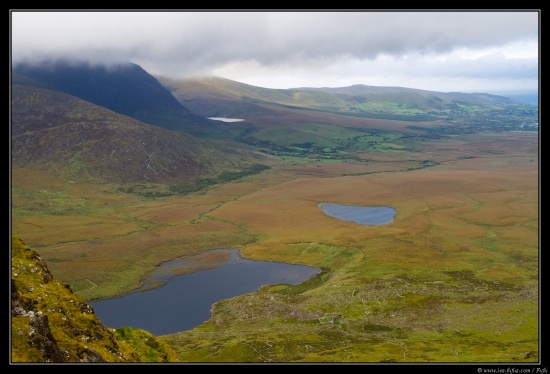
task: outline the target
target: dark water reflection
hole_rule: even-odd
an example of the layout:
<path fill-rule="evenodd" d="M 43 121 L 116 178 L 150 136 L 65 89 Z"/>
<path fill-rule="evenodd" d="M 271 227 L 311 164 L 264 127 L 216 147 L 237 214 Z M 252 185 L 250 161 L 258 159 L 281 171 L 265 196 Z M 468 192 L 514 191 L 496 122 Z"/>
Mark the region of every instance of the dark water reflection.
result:
<path fill-rule="evenodd" d="M 396 210 L 390 207 L 366 207 L 326 203 L 322 203 L 318 205 L 328 216 L 346 221 L 350 221 L 366 225 L 383 225 L 392 222 L 394 217 L 397 213 Z"/>
<path fill-rule="evenodd" d="M 307 266 L 277 262 L 255 261 L 242 258 L 237 249 L 216 249 L 199 255 L 168 262 L 158 267 L 157 271 L 148 278 L 142 290 L 117 298 L 101 300 L 90 303 L 103 324 L 112 328 L 127 326 L 144 329 L 155 335 L 164 335 L 191 329 L 201 324 L 209 319 L 211 305 L 221 300 L 256 291 L 260 286 L 283 283 L 297 285 L 319 273 L 319 269 Z M 162 287 L 150 288 L 160 283 L 165 283 Z M 190 274 L 182 274 L 192 271 Z"/>

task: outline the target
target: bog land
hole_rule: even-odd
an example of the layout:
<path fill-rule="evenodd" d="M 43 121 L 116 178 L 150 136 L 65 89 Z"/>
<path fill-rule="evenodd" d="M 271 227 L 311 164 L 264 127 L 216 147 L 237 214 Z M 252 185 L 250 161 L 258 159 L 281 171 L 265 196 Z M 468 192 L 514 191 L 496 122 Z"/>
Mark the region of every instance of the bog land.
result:
<path fill-rule="evenodd" d="M 331 143 L 316 149 L 318 157 L 311 157 L 308 142 L 276 148 L 266 144 L 263 156 L 271 169 L 189 193 L 153 197 L 128 191 L 115 184 L 71 183 L 41 169 L 12 168 L 12 229 L 45 259 L 56 278 L 67 282 L 80 297 L 90 300 L 121 295 L 139 287 L 143 278 L 162 262 L 216 248 L 238 248 L 246 258 L 308 265 L 323 269 L 319 275 L 300 285 L 270 285 L 253 292 L 214 304 L 210 321 L 192 330 L 159 337 L 175 349 L 181 362 L 538 362 L 539 344 L 539 185 L 538 134 L 533 132 L 487 132 L 472 134 L 451 134 L 442 139 L 426 137 L 411 142 L 398 132 L 384 136 L 355 134 L 345 150 L 368 143 L 370 151 L 352 159 Z M 398 213 L 389 225 L 369 226 L 332 219 L 317 207 L 322 202 L 363 206 L 392 206 Z M 282 141 L 292 133 L 266 134 Z M 155 191 L 163 186 L 141 185 L 143 189 Z M 325 124 L 317 124 L 308 129 L 313 134 Z"/>

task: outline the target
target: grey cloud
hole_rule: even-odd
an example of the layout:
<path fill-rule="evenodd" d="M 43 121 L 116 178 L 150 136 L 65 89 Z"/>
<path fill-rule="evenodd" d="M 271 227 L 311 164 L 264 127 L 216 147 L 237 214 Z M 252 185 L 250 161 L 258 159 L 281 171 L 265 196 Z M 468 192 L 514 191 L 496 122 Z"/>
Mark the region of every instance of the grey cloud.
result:
<path fill-rule="evenodd" d="M 316 70 L 337 64 L 340 59 L 374 61 L 381 56 L 392 56 L 398 59 L 414 56 L 432 56 L 451 52 L 460 48 L 478 49 L 496 47 L 523 40 L 538 40 L 538 12 L 349 12 L 187 12 L 12 12 L 12 61 L 37 60 L 58 57 L 77 59 L 100 63 L 131 61 L 162 74 L 176 76 L 206 74 L 231 64 L 256 65 L 267 69 L 272 68 L 282 70 L 288 67 Z M 500 71 L 503 75 L 509 69 L 520 71 L 527 66 L 515 61 L 502 63 L 496 70 L 487 63 L 488 74 Z M 458 71 L 477 68 L 473 64 L 463 60 L 460 68 L 456 60 Z"/>
<path fill-rule="evenodd" d="M 278 63 L 297 55 L 308 58 L 349 54 L 358 58 L 374 58 L 381 53 L 400 55 L 414 51 L 429 53 L 447 52 L 455 48 L 466 46 L 483 47 L 537 36 L 537 12 L 495 12 L 491 13 L 471 12 L 384 12 L 281 12 L 236 12 L 202 13 L 196 12 L 134 13 L 56 13 L 39 13 L 30 15 L 21 13 L 15 20 L 13 32 L 14 60 L 34 49 L 44 52 L 48 50 L 77 56 L 81 54 L 88 58 L 92 54 L 119 55 L 119 59 L 140 58 L 155 53 L 162 59 L 173 58 L 213 65 L 233 61 L 253 59 L 263 64 Z"/>

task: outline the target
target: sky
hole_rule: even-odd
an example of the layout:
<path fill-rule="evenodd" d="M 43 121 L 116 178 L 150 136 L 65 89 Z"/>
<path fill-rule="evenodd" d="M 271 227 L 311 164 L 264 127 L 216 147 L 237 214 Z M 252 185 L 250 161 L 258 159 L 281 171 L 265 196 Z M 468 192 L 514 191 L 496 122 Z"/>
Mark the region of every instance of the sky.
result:
<path fill-rule="evenodd" d="M 355 10 L 219 11 L 208 10 L 140 11 L 87 11 L 10 10 L 11 22 L 11 64 L 62 58 L 106 64 L 121 62 L 134 62 L 153 75 L 180 78 L 199 76 L 217 76 L 265 88 L 342 87 L 358 84 L 377 86 L 399 86 L 445 92 L 476 92 L 519 95 L 537 93 L 539 86 L 540 10 L 404 11 Z"/>

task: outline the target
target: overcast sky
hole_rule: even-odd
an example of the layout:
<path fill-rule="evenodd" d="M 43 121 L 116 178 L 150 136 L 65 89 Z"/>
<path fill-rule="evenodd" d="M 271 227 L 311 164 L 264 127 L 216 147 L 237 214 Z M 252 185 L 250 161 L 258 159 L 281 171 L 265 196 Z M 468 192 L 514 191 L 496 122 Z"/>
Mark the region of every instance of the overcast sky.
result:
<path fill-rule="evenodd" d="M 356 84 L 410 87 L 444 92 L 529 93 L 538 91 L 539 59 L 539 30 L 540 12 L 536 10 L 500 11 L 425 11 L 266 11 L 250 12 L 220 11 L 114 12 L 110 11 L 74 12 L 11 10 L 12 63 L 28 60 L 34 61 L 53 58 L 71 58 L 105 63 L 128 61 L 136 63 L 152 74 L 173 77 L 214 75 L 261 87 L 274 88 L 317 87 L 341 87 Z"/>

